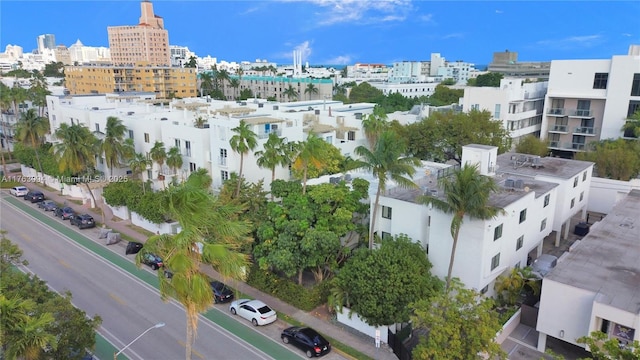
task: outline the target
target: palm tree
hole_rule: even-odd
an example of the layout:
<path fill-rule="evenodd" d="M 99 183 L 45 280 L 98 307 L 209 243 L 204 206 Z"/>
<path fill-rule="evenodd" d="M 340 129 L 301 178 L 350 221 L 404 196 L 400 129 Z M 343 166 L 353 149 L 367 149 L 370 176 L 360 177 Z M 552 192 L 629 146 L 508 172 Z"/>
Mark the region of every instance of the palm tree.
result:
<path fill-rule="evenodd" d="M 498 190 L 496 183 L 490 178 L 480 174 L 477 165 L 470 165 L 466 164 L 457 172 L 452 176 L 444 177 L 439 180 L 440 185 L 444 191 L 445 200 L 442 200 L 436 197 L 425 196 L 420 199 L 424 204 L 429 204 L 441 211 L 453 215 L 450 228 L 451 233 L 453 240 L 448 271 L 445 288 L 445 292 L 448 292 L 451 282 L 456 249 L 460 230 L 466 215 L 470 219 L 487 220 L 495 217 L 504 211 L 500 208 L 489 205 L 490 195 Z"/>
<path fill-rule="evenodd" d="M 287 96 L 288 100 L 291 101 L 291 98 L 297 99 L 298 95 L 298 94 L 295 88 L 290 84 L 289 83 L 289 87 L 284 91 L 284 95 Z"/>
<path fill-rule="evenodd" d="M 143 184 L 143 193 L 145 193 L 145 187 L 142 174 L 152 162 L 145 154 L 141 153 L 136 153 L 132 159 L 130 159 L 128 164 L 132 171 L 134 177 L 139 177 Z"/>
<path fill-rule="evenodd" d="M 15 117 L 16 121 L 20 118 L 20 105 L 29 98 L 27 90 L 23 88 L 15 82 L 13 86 L 8 93 L 9 98 L 13 109 L 13 113 Z M 10 161 L 12 159 L 12 155 L 11 148 L 7 145 L 8 156 Z M 9 134 L 8 131 L 5 135 L 5 140 L 7 141 Z M 4 91 L 6 89 L 1 89 Z M 4 134 L 4 128 L 3 131 Z"/>
<path fill-rule="evenodd" d="M 272 172 L 271 183 L 275 182 L 275 170 L 277 166 L 284 166 L 290 163 L 290 148 L 283 138 L 281 138 L 275 133 L 270 133 L 268 139 L 264 145 L 263 150 L 255 152 L 257 159 L 256 163 L 261 168 L 269 168 Z M 271 199 L 273 202 L 273 194 L 271 194 Z"/>
<path fill-rule="evenodd" d="M 182 168 L 183 160 L 180 149 L 179 147 L 174 146 L 169 149 L 166 160 L 167 166 L 173 170 L 174 175 L 173 179 L 175 180 L 178 170 Z"/>
<path fill-rule="evenodd" d="M 198 314 L 209 309 L 213 301 L 208 275 L 202 272 L 201 265 L 210 265 L 224 277 L 243 280 L 248 263 L 247 256 L 237 251 L 244 242 L 248 241 L 250 228 L 247 223 L 237 220 L 241 210 L 239 206 L 224 203 L 210 194 L 205 184 L 212 182 L 210 176 L 204 172 L 195 172 L 183 184 L 170 188 L 167 196 L 166 207 L 171 215 L 180 225 L 181 231 L 175 235 L 166 234 L 150 237 L 144 248 L 159 255 L 173 275 L 169 280 L 159 271 L 158 275 L 160 292 L 163 300 L 175 298 L 186 308 L 186 359 L 190 360 L 192 355 L 192 346 L 197 334 Z M 135 260 L 140 267 L 140 254 Z M 196 250 L 202 245 L 202 251 Z"/>
<path fill-rule="evenodd" d="M 216 79 L 221 82 L 220 83 L 222 88 L 222 92 L 224 95 L 225 91 L 225 81 L 227 81 L 230 79 L 229 74 L 229 72 L 225 69 L 221 69 L 223 70 L 219 70 L 216 75 Z M 226 94 L 225 96 L 225 101 L 226 99 Z"/>
<path fill-rule="evenodd" d="M 34 360 L 39 359 L 44 349 L 48 347 L 56 348 L 57 344 L 56 336 L 46 330 L 56 321 L 51 313 L 43 313 L 34 318 L 31 314 L 35 312 L 36 304 L 31 300 L 23 300 L 19 298 L 7 299 L 4 295 L 0 295 L 0 312 L 2 323 L 2 334 L 3 343 L 7 340 L 8 346 L 3 351 L 5 355 L 8 359 L 13 359 L 20 358 L 28 360 Z"/>
<path fill-rule="evenodd" d="M 213 85 L 213 78 L 211 74 L 206 72 L 203 72 L 199 74 L 200 78 L 200 91 L 201 97 L 205 95 L 205 89 L 207 90 L 206 95 L 209 95 L 214 86 Z"/>
<path fill-rule="evenodd" d="M 637 111 L 627 119 L 622 129 L 625 135 L 631 135 L 628 137 L 636 137 L 636 138 L 640 137 L 640 111 Z"/>
<path fill-rule="evenodd" d="M 197 128 L 203 129 L 205 126 L 205 125 L 209 121 L 201 116 L 198 116 L 194 121 L 194 126 Z"/>
<path fill-rule="evenodd" d="M 402 187 L 413 188 L 418 186 L 411 179 L 415 171 L 415 166 L 420 165 L 420 160 L 412 157 L 402 157 L 406 149 L 404 143 L 397 134 L 391 131 L 384 131 L 380 136 L 373 149 L 370 149 L 364 146 L 359 146 L 355 149 L 355 153 L 361 157 L 359 168 L 369 169 L 378 181 L 378 185 L 374 204 L 370 230 L 369 233 L 369 248 L 372 249 L 374 244 L 374 233 L 379 205 L 379 199 L 382 192 L 386 190 L 386 185 L 389 178 Z"/>
<path fill-rule="evenodd" d="M 318 94 L 318 89 L 313 83 L 308 83 L 304 92 L 309 94 L 309 99 L 310 101 L 313 94 Z"/>
<path fill-rule="evenodd" d="M 101 153 L 103 153 L 105 157 L 106 163 L 109 168 L 109 174 L 113 176 L 113 168 L 120 165 L 126 151 L 124 145 L 125 136 L 127 129 L 121 120 L 116 117 L 110 116 L 107 119 L 104 138 L 101 143 Z"/>
<path fill-rule="evenodd" d="M 234 94 L 237 94 L 238 89 L 240 85 L 240 81 L 238 79 L 234 78 L 230 80 L 230 85 L 233 89 L 234 87 Z M 235 96 L 236 100 L 238 97 L 239 96 Z"/>
<path fill-rule="evenodd" d="M 159 178 L 162 174 L 163 187 L 164 189 L 165 185 L 164 177 L 162 173 L 162 168 L 164 164 L 167 159 L 167 154 L 164 143 L 160 141 L 155 141 L 155 142 L 149 153 L 150 157 L 152 161 L 158 164 L 159 168 L 158 172 Z"/>
<path fill-rule="evenodd" d="M 39 170 L 43 177 L 43 182 L 45 186 L 47 181 L 44 181 L 44 172 L 41 163 L 38 150 L 42 142 L 43 136 L 49 132 L 49 123 L 48 119 L 37 115 L 35 109 L 29 109 L 28 111 L 22 114 L 16 128 L 16 139 L 25 145 L 30 146 L 34 149 L 39 168 Z"/>
<path fill-rule="evenodd" d="M 297 154 L 293 163 L 292 167 L 297 170 L 302 170 L 303 174 L 303 188 L 302 195 L 306 194 L 306 188 L 308 169 L 311 164 L 319 170 L 320 170 L 325 166 L 326 162 L 325 157 L 326 143 L 323 139 L 312 133 L 310 133 L 305 141 L 295 145 L 294 150 Z"/>
<path fill-rule="evenodd" d="M 255 149 L 257 145 L 257 135 L 252 131 L 250 126 L 243 120 L 241 120 L 239 125 L 231 130 L 236 134 L 230 138 L 230 146 L 232 150 L 240 154 L 240 164 L 237 187 L 235 195 L 236 199 L 239 195 L 242 179 L 244 155 Z"/>
<path fill-rule="evenodd" d="M 373 149 L 381 133 L 389 128 L 389 124 L 387 121 L 387 116 L 383 108 L 378 105 L 376 105 L 372 114 L 367 115 L 362 121 L 362 126 L 370 148 Z"/>

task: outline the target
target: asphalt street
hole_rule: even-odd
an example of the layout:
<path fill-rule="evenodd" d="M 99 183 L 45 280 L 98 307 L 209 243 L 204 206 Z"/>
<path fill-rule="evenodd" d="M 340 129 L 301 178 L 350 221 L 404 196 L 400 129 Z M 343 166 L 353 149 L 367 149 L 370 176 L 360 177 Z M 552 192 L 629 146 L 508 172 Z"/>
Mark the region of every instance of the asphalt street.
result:
<path fill-rule="evenodd" d="M 139 269 L 131 262 L 131 258 L 120 253 L 121 247 L 110 249 L 87 237 L 87 233 L 95 234 L 95 230 L 79 230 L 28 203 L 10 196 L 3 191 L 0 221 L 0 228 L 7 230 L 7 237 L 20 246 L 29 262 L 28 269 L 36 274 L 58 292 L 69 290 L 73 295 L 73 303 L 91 316 L 100 315 L 104 322 L 98 332 L 117 348 L 121 348 L 154 324 L 164 322 L 166 326 L 151 331 L 137 341 L 123 353 L 128 359 L 184 359 L 186 317 L 182 306 L 175 301 L 163 302 L 158 294 L 156 274 L 145 267 Z M 299 359 L 303 354 L 279 342 L 279 331 L 286 325 L 276 323 L 264 328 L 269 333 L 266 337 L 250 326 L 227 314 L 227 306 L 221 304 L 220 311 L 214 309 L 201 316 L 193 354 L 193 359 Z"/>

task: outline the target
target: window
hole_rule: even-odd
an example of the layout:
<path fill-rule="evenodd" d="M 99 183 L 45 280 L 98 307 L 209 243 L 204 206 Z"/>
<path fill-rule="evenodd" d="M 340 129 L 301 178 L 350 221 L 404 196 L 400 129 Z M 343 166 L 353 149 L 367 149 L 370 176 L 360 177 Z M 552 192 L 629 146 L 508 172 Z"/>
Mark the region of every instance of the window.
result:
<path fill-rule="evenodd" d="M 97 122 L 95 125 L 95 130 L 96 132 L 100 132 L 100 126 Z"/>
<path fill-rule="evenodd" d="M 606 89 L 607 87 L 608 77 L 608 73 L 595 73 L 593 87 L 593 89 Z"/>
<path fill-rule="evenodd" d="M 150 142 L 150 138 L 148 133 L 144 133 L 144 141 L 145 143 L 149 143 Z"/>
<path fill-rule="evenodd" d="M 190 172 L 193 172 L 197 170 L 197 167 L 195 163 L 191 162 L 190 161 L 189 166 Z"/>
<path fill-rule="evenodd" d="M 575 205 L 575 198 L 572 198 L 570 206 L 570 208 L 573 208 Z"/>
<path fill-rule="evenodd" d="M 500 119 L 501 111 L 501 104 L 495 104 L 494 111 L 494 119 Z"/>
<path fill-rule="evenodd" d="M 524 235 L 520 236 L 517 240 L 516 245 L 516 251 L 520 249 L 521 247 L 522 249 L 524 239 Z"/>
<path fill-rule="evenodd" d="M 574 188 L 577 187 L 578 183 L 578 177 L 574 178 L 574 181 L 573 186 Z"/>
<path fill-rule="evenodd" d="M 627 118 L 631 118 L 636 112 L 640 111 L 640 101 L 634 100 L 630 100 L 628 109 Z"/>
<path fill-rule="evenodd" d="M 500 238 L 502 235 L 503 224 L 501 224 L 495 228 L 494 231 L 494 241 Z"/>
<path fill-rule="evenodd" d="M 583 182 L 586 181 L 587 176 L 587 172 L 586 170 L 583 174 L 582 179 Z"/>
<path fill-rule="evenodd" d="M 427 223 L 427 227 L 430 227 L 431 225 L 431 218 L 432 217 L 428 216 Z"/>
<path fill-rule="evenodd" d="M 133 130 L 128 130 L 128 135 L 130 139 L 134 139 L 134 134 Z"/>
<path fill-rule="evenodd" d="M 540 231 L 543 231 L 546 227 L 547 220 L 546 218 L 542 220 L 540 228 Z"/>
<path fill-rule="evenodd" d="M 489 286 L 488 288 L 488 284 L 487 286 L 483 287 L 480 291 L 481 294 L 485 294 L 488 290 Z"/>
<path fill-rule="evenodd" d="M 519 223 L 523 223 L 526 219 L 527 209 L 525 209 L 520 212 L 519 221 Z"/>
<path fill-rule="evenodd" d="M 579 201 L 581 202 L 583 200 L 584 196 L 584 192 L 581 192 L 580 195 Z"/>
<path fill-rule="evenodd" d="M 191 155 L 191 145 L 190 141 L 185 141 L 185 147 L 186 153 L 185 155 L 190 157 Z"/>
<path fill-rule="evenodd" d="M 382 206 L 382 217 L 387 219 L 391 219 L 392 213 L 392 207 Z"/>
<path fill-rule="evenodd" d="M 550 194 L 547 194 L 544 199 L 544 203 L 543 207 L 545 207 L 549 205 L 550 199 Z"/>
<path fill-rule="evenodd" d="M 181 149 L 181 143 L 180 139 L 174 139 L 175 147 L 178 147 L 176 148 Z"/>
<path fill-rule="evenodd" d="M 519 262 L 515 264 L 514 267 L 514 268 L 519 269 L 521 267 L 521 263 Z"/>
<path fill-rule="evenodd" d="M 636 73 L 633 78 L 631 92 L 631 96 L 640 96 L 640 73 Z"/>
<path fill-rule="evenodd" d="M 348 140 L 353 141 L 355 140 L 355 131 L 349 131 L 347 135 L 348 136 Z"/>
<path fill-rule="evenodd" d="M 500 261 L 500 253 L 497 253 L 491 260 L 491 270 L 492 270 L 496 269 L 499 265 Z"/>
<path fill-rule="evenodd" d="M 384 232 L 383 230 L 382 235 L 382 240 L 387 240 L 392 238 L 391 234 L 387 232 Z"/>
<path fill-rule="evenodd" d="M 152 171 L 153 170 L 149 169 L 147 171 L 147 177 L 148 179 L 152 179 Z"/>
<path fill-rule="evenodd" d="M 225 170 L 221 171 L 221 178 L 223 182 L 229 179 L 229 175 L 228 171 L 223 171 Z"/>

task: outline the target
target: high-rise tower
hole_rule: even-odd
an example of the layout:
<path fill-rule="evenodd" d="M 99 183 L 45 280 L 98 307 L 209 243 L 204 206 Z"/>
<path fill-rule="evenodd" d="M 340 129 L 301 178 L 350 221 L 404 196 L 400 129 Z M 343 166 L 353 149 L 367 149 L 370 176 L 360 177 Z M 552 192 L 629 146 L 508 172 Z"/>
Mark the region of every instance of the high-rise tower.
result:
<path fill-rule="evenodd" d="M 38 52 L 42 54 L 44 51 L 44 49 L 56 49 L 55 35 L 51 34 L 44 34 L 38 36 L 37 39 L 38 48 Z"/>

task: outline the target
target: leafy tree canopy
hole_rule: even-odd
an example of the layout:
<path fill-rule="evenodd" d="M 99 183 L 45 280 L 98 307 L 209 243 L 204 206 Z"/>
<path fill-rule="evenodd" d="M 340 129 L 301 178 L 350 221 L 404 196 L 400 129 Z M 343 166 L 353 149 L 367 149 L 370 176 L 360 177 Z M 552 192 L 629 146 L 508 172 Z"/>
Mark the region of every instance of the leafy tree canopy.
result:
<path fill-rule="evenodd" d="M 548 145 L 547 141 L 544 141 L 533 135 L 528 135 L 521 139 L 516 146 L 515 149 L 516 152 L 524 154 L 536 155 L 544 157 L 549 153 Z"/>
<path fill-rule="evenodd" d="M 590 149 L 586 152 L 576 154 L 576 159 L 581 160 L 591 161 L 595 163 L 595 172 L 601 177 L 618 180 L 627 181 L 637 176 L 640 172 L 640 142 L 633 140 L 627 140 L 619 138 L 615 140 L 604 140 L 591 144 Z"/>
<path fill-rule="evenodd" d="M 50 62 L 49 64 L 45 64 L 45 67 L 43 71 L 43 75 L 46 77 L 53 77 L 62 78 L 65 76 L 64 73 L 64 64 L 61 62 Z"/>
<path fill-rule="evenodd" d="M 588 336 L 582 337 L 577 340 L 578 343 L 587 345 L 592 355 L 595 360 L 635 360 L 640 359 L 640 344 L 637 340 L 630 344 L 626 344 L 626 346 L 621 346 L 620 342 L 615 338 L 609 338 L 606 334 L 599 331 L 595 331 Z"/>
<path fill-rule="evenodd" d="M 374 87 L 367 82 L 363 82 L 359 84 L 354 86 L 353 86 L 349 95 L 349 103 L 368 102 L 379 102 L 384 96 L 382 91 Z"/>
<path fill-rule="evenodd" d="M 474 86 L 483 87 L 500 87 L 500 80 L 504 78 L 503 74 L 492 72 L 490 72 L 485 74 L 479 75 L 476 77 Z"/>

